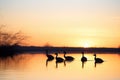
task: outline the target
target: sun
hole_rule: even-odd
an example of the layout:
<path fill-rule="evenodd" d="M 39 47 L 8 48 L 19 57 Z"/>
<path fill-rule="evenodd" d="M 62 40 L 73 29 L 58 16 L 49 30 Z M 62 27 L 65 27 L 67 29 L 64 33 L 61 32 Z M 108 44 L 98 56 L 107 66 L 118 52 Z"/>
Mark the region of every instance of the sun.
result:
<path fill-rule="evenodd" d="M 84 43 L 83 46 L 85 48 L 87 48 L 91 46 L 87 43 Z"/>

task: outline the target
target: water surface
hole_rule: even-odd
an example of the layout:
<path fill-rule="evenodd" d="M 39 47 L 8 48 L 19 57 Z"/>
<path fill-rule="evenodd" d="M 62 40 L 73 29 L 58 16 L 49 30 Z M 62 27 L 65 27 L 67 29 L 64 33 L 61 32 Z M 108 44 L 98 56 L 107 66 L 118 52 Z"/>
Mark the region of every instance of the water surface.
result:
<path fill-rule="evenodd" d="M 80 53 L 76 53 L 68 54 L 66 55 L 72 56 L 76 59 L 75 60 L 71 62 L 68 62 L 58 63 L 56 67 L 56 60 L 50 61 L 47 62 L 47 58 L 45 54 L 43 53 L 29 54 L 31 53 L 24 53 L 26 54 L 22 54 L 11 57 L 4 58 L 0 58 L 0 80 L 120 80 L 120 55 L 118 54 L 113 54 L 109 53 L 105 54 L 97 54 L 97 57 L 103 58 L 105 62 L 100 64 L 95 64 L 94 62 L 94 58 L 93 53 L 89 54 L 86 53 L 85 55 L 88 59 L 88 61 L 84 63 L 83 64 L 80 60 L 82 55 Z M 63 54 L 59 54 L 59 57 L 65 58 L 63 56 Z M 52 55 L 55 57 L 55 56 L 53 53 Z"/>

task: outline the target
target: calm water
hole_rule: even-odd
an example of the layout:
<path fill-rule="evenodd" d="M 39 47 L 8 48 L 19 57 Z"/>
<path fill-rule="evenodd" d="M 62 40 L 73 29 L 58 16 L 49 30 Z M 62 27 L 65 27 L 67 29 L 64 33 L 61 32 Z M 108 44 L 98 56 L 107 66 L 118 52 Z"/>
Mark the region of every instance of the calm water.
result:
<path fill-rule="evenodd" d="M 90 60 L 83 64 L 80 60 L 81 56 L 81 54 L 66 54 L 72 56 L 76 59 L 72 62 L 67 62 L 58 64 L 56 68 L 56 64 L 55 60 L 47 62 L 45 61 L 47 60 L 46 55 L 41 53 L 31 54 L 27 53 L 27 54 L 16 55 L 16 56 L 5 58 L 7 59 L 0 59 L 0 80 L 120 80 L 120 55 L 118 54 L 97 54 L 97 57 L 100 57 L 105 60 L 105 62 L 101 64 L 94 64 L 94 58 L 93 53 L 89 54 L 85 54 L 85 56 Z M 63 57 L 63 54 L 59 54 L 60 57 Z M 51 55 L 55 56 L 54 54 Z"/>

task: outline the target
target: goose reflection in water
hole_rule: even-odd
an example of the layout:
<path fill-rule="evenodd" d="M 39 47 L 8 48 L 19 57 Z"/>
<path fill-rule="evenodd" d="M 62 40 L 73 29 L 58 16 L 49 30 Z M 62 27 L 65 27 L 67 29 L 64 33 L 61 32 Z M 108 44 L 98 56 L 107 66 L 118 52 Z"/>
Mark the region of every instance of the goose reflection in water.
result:
<path fill-rule="evenodd" d="M 100 64 L 99 65 L 103 63 L 99 63 L 94 62 L 94 67 L 96 68 L 98 64 Z"/>
<path fill-rule="evenodd" d="M 46 50 L 46 54 L 47 58 L 46 63 L 46 68 L 48 66 L 48 62 L 51 61 L 55 60 L 54 59 L 54 56 L 50 55 L 48 52 L 48 50 Z"/>
<path fill-rule="evenodd" d="M 97 64 L 100 64 L 104 62 L 104 60 L 100 58 L 96 58 L 96 54 L 94 54 L 95 58 L 94 56 L 95 63 L 94 61 L 94 66 L 95 68 Z"/>
<path fill-rule="evenodd" d="M 56 57 L 56 68 L 58 68 L 58 63 L 63 63 L 64 61 L 64 59 L 60 57 L 58 57 L 58 53 L 55 53 Z"/>
<path fill-rule="evenodd" d="M 53 61 L 54 60 L 46 59 L 46 67 L 47 67 L 49 62 Z"/>
<path fill-rule="evenodd" d="M 82 52 L 82 56 L 81 60 L 82 64 L 82 68 L 84 68 L 84 64 L 87 62 L 87 58 L 84 56 L 84 52 Z"/>
<path fill-rule="evenodd" d="M 82 70 L 84 68 L 84 64 L 87 62 L 82 62 Z"/>
<path fill-rule="evenodd" d="M 84 52 L 82 52 L 82 56 L 81 60 L 82 62 L 86 62 L 87 60 L 88 59 L 84 56 Z"/>
<path fill-rule="evenodd" d="M 56 68 L 58 68 L 58 66 L 60 63 L 64 63 L 64 67 L 66 67 L 66 61 L 62 61 L 64 62 L 56 62 Z"/>

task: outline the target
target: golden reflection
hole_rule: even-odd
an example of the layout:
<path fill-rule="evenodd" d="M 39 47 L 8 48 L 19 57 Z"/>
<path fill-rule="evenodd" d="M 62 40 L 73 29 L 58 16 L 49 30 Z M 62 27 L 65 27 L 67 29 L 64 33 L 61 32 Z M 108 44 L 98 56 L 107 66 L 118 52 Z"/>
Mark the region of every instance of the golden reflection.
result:
<path fill-rule="evenodd" d="M 7 59 L 1 59 L 0 57 L 0 72 L 3 72 L 2 76 L 0 73 L 0 78 L 4 76 L 5 77 L 7 77 L 13 80 L 15 80 L 14 76 L 18 78 L 18 80 L 24 80 L 28 79 L 32 80 L 35 79 L 37 80 L 42 79 L 47 80 L 51 80 L 58 79 L 56 80 L 74 79 L 78 80 L 82 79 L 89 80 L 90 78 L 94 80 L 99 80 L 104 79 L 111 80 L 109 79 L 115 80 L 113 79 L 118 78 L 120 79 L 119 75 L 120 73 L 120 56 L 117 54 L 98 54 L 96 55 L 104 60 L 104 63 L 100 64 L 95 64 L 93 53 L 85 53 L 85 57 L 87 57 L 88 61 L 84 63 L 82 62 L 81 61 L 82 54 L 80 53 L 77 54 L 75 53 L 66 54 L 72 56 L 76 59 L 74 61 L 70 62 L 64 61 L 63 63 L 57 64 L 56 63 L 56 61 L 54 58 L 54 60 L 47 63 L 47 68 L 46 66 L 46 62 L 47 58 L 46 54 L 41 54 L 38 53 L 34 54 L 22 54 L 11 57 L 5 58 Z M 64 54 L 59 54 L 59 58 L 60 57 L 64 58 Z M 52 55 L 55 57 L 55 54 L 50 54 Z M 19 76 L 23 76 L 24 77 L 19 77 Z M 57 65 L 57 68 L 56 70 L 56 66 Z M 17 74 L 19 75 L 14 75 Z M 47 78 L 46 76 L 47 74 Z"/>
<path fill-rule="evenodd" d="M 4 58 L 0 58 L 0 69 L 14 69 L 12 70 L 17 69 L 23 69 L 25 67 L 26 63 L 26 62 L 28 59 L 29 58 L 25 58 L 24 54 L 22 55 L 17 55 Z M 29 56 L 28 54 L 27 56 Z M 25 66 L 22 66 L 23 65 Z"/>

